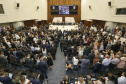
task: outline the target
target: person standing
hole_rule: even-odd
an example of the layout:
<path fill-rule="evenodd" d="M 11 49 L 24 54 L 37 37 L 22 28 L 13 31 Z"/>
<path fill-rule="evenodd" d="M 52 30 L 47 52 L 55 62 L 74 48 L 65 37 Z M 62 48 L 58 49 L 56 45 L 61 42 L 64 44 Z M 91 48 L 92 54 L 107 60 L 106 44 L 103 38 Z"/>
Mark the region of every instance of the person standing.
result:
<path fill-rule="evenodd" d="M 48 53 L 47 58 L 47 63 L 51 70 L 52 70 L 53 60 L 53 58 L 50 53 Z"/>
<path fill-rule="evenodd" d="M 5 75 L 4 71 L 1 71 L 0 74 L 0 83 L 5 84 L 14 84 L 10 78 L 6 76 Z"/>
<path fill-rule="evenodd" d="M 42 77 L 43 79 L 47 79 L 48 78 L 47 73 L 47 65 L 45 61 L 43 60 L 46 58 L 43 57 L 41 58 L 40 59 L 40 63 L 39 61 L 38 66 L 42 75 Z"/>
<path fill-rule="evenodd" d="M 30 54 L 28 54 L 26 59 L 25 60 L 26 64 L 30 71 L 31 72 L 35 71 L 34 70 L 34 61 L 29 57 L 31 57 Z"/>
<path fill-rule="evenodd" d="M 81 60 L 82 64 L 81 62 L 81 73 L 83 73 L 85 75 L 86 74 L 88 69 L 90 65 L 90 61 L 87 57 L 86 55 L 84 58 L 84 59 Z"/>
<path fill-rule="evenodd" d="M 53 44 L 51 48 L 50 47 L 50 52 L 54 60 L 57 58 L 55 58 L 56 52 L 56 46 L 55 48 Z"/>

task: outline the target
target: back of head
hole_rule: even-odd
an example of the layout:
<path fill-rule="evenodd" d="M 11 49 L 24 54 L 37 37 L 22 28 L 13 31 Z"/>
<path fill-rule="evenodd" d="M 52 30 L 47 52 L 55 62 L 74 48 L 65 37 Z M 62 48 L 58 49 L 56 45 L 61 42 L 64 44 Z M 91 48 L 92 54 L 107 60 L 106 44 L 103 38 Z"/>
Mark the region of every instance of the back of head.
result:
<path fill-rule="evenodd" d="M 2 71 L 4 70 L 0 71 L 0 77 L 4 75 L 4 71 Z"/>
<path fill-rule="evenodd" d="M 32 73 L 31 77 L 35 79 L 36 77 L 37 79 L 37 74 L 36 73 Z"/>
<path fill-rule="evenodd" d="M 21 76 L 20 80 L 21 84 L 24 84 L 25 80 L 25 76 Z"/>
<path fill-rule="evenodd" d="M 87 56 L 85 54 L 84 59 L 87 59 Z"/>

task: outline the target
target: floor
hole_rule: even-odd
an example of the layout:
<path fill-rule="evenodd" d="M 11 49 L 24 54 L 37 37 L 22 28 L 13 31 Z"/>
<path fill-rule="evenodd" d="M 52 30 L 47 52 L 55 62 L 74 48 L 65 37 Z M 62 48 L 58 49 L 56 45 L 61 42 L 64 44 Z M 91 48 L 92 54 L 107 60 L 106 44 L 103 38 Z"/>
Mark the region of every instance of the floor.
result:
<path fill-rule="evenodd" d="M 63 51 L 62 53 L 59 46 L 57 49 L 56 58 L 57 59 L 53 61 L 54 65 L 53 66 L 53 70 L 48 70 L 48 84 L 60 84 L 60 81 L 62 81 L 64 76 L 66 75 L 66 70 L 65 66 L 66 62 L 65 57 L 63 53 Z"/>

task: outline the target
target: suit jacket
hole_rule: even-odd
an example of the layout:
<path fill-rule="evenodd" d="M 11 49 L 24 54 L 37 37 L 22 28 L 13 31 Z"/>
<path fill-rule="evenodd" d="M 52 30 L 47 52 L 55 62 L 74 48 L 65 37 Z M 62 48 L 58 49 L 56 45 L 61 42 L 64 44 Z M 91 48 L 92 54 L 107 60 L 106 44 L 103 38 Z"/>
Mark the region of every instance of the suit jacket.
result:
<path fill-rule="evenodd" d="M 65 49 L 66 51 L 68 47 L 67 46 L 67 45 L 63 45 L 63 52 Z"/>
<path fill-rule="evenodd" d="M 4 66 L 7 66 L 8 62 L 8 61 L 5 57 L 5 56 L 0 55 L 0 64 Z"/>
<path fill-rule="evenodd" d="M 32 84 L 41 84 L 40 80 L 39 79 L 35 79 L 31 78 L 30 81 Z"/>
<path fill-rule="evenodd" d="M 100 69 L 102 65 L 102 64 L 96 62 L 94 65 L 94 69 L 99 70 L 100 70 Z"/>
<path fill-rule="evenodd" d="M 72 48 L 70 47 L 69 46 L 67 50 L 68 54 L 72 54 Z"/>
<path fill-rule="evenodd" d="M 81 68 L 83 69 L 87 69 L 88 67 L 89 65 L 90 67 L 90 60 L 88 59 L 82 59 L 81 62 Z"/>
<path fill-rule="evenodd" d="M 42 61 L 38 63 L 38 66 L 41 72 L 46 73 L 47 69 L 47 64 L 44 62 Z"/>
<path fill-rule="evenodd" d="M 60 42 L 60 47 L 63 47 L 64 43 L 64 41 L 62 39 Z"/>
<path fill-rule="evenodd" d="M 55 47 L 51 47 L 50 50 L 51 55 L 52 54 L 56 54 L 56 48 Z"/>
<path fill-rule="evenodd" d="M 29 67 L 33 67 L 34 65 L 34 61 L 32 59 L 28 58 L 26 58 L 25 61 L 27 66 Z"/>
<path fill-rule="evenodd" d="M 0 77 L 0 82 L 4 84 L 14 84 L 10 78 L 6 76 L 4 77 Z"/>
<path fill-rule="evenodd" d="M 50 52 L 50 45 L 48 44 L 45 45 L 47 52 Z"/>
<path fill-rule="evenodd" d="M 16 56 L 20 59 L 21 59 L 26 56 L 24 54 L 22 51 L 17 51 Z"/>
<path fill-rule="evenodd" d="M 95 59 L 95 54 L 93 53 L 89 53 L 88 58 L 92 63 L 93 61 L 94 57 Z"/>

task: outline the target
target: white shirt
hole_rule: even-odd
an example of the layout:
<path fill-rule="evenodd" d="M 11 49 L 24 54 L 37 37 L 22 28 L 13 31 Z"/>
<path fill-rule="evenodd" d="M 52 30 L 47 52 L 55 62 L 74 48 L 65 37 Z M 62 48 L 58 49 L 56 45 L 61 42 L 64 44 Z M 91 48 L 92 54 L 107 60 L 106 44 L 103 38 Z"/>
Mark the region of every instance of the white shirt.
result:
<path fill-rule="evenodd" d="M 47 43 L 46 42 L 46 40 L 43 40 L 43 44 Z"/>
<path fill-rule="evenodd" d="M 122 76 L 118 78 L 118 84 L 126 84 L 126 77 Z"/>
<path fill-rule="evenodd" d="M 11 43 L 9 42 L 7 42 L 7 44 L 9 47 L 10 49 L 11 47 Z"/>
<path fill-rule="evenodd" d="M 37 38 L 33 38 L 33 40 L 36 44 L 38 40 Z"/>
<path fill-rule="evenodd" d="M 101 62 L 105 65 L 103 66 L 108 66 L 110 64 L 111 60 L 107 58 L 106 58 Z"/>
<path fill-rule="evenodd" d="M 0 84 L 4 84 L 2 83 L 0 82 Z"/>
<path fill-rule="evenodd" d="M 35 47 L 35 50 L 40 50 L 40 47 Z"/>
<path fill-rule="evenodd" d="M 78 63 L 78 58 L 77 60 L 74 56 L 73 59 L 73 65 L 77 65 Z"/>
<path fill-rule="evenodd" d="M 46 48 L 44 51 L 42 50 L 43 53 L 46 53 Z"/>
<path fill-rule="evenodd" d="M 19 35 L 16 34 L 15 37 L 16 39 L 20 39 Z"/>

